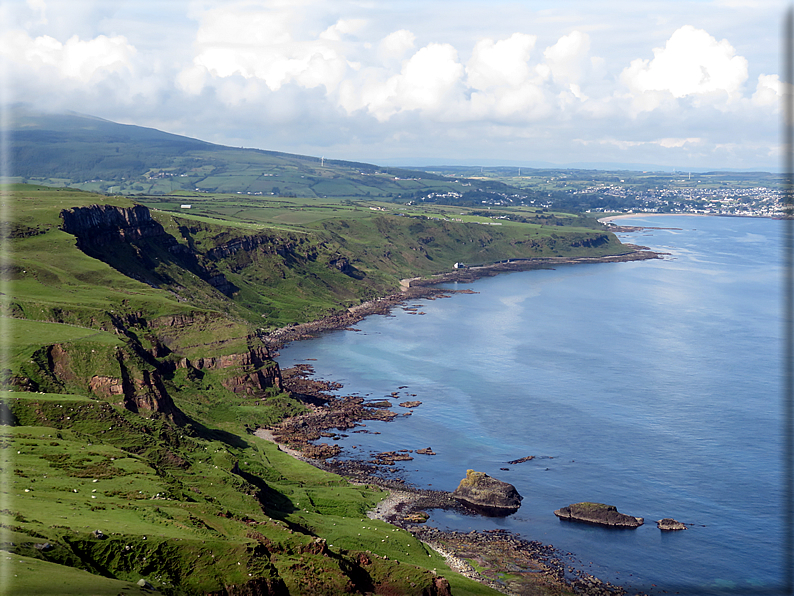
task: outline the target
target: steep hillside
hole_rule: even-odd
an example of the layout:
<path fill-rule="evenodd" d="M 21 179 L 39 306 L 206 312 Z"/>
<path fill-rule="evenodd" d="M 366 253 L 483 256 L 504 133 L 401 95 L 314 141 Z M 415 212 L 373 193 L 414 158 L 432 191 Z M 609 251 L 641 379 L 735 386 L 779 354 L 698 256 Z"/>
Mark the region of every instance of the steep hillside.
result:
<path fill-rule="evenodd" d="M 70 189 L 17 185 L 4 189 L 8 204 L 4 243 L 10 258 L 4 272 L 1 323 L 6 344 L 0 410 L 3 480 L 0 486 L 0 544 L 13 554 L 11 592 L 45 594 L 53 577 L 62 579 L 63 593 L 94 594 L 145 593 L 148 585 L 167 595 L 329 594 L 358 593 L 442 595 L 489 594 L 494 592 L 451 571 L 440 556 L 407 532 L 365 516 L 384 494 L 380 489 L 359 486 L 295 460 L 252 432 L 318 405 L 286 390 L 283 375 L 265 340 L 266 331 L 335 314 L 398 289 L 400 279 L 449 271 L 454 260 L 485 261 L 553 255 L 608 255 L 629 251 L 605 231 L 572 225 L 547 225 L 549 214 L 525 211 L 519 221 L 494 221 L 484 216 L 349 206 L 291 208 L 279 213 L 307 217 L 286 227 L 153 210 L 120 197 L 107 197 Z"/>
<path fill-rule="evenodd" d="M 263 261 L 276 254 L 285 267 L 311 261 L 297 238 L 282 236 L 267 245 L 230 230 L 208 226 L 182 233 L 170 217 L 158 222 L 144 206 L 76 191 L 16 186 L 6 242 L 13 261 L 5 272 L 3 332 L 11 340 L 4 366 L 0 432 L 3 446 L 0 527 L 1 548 L 16 555 L 3 572 L 5 594 L 46 594 L 55 583 L 62 594 L 162 593 L 171 595 L 314 594 L 367 593 L 424 594 L 485 594 L 491 591 L 449 571 L 442 559 L 410 535 L 364 515 L 384 495 L 380 490 L 354 486 L 285 455 L 274 445 L 249 433 L 307 408 L 283 390 L 280 369 L 246 317 L 251 314 L 246 305 L 231 298 L 241 290 L 217 280 L 225 275 L 212 268 L 216 262 L 232 261 L 261 248 Z M 191 249 L 207 243 L 206 253 Z"/>

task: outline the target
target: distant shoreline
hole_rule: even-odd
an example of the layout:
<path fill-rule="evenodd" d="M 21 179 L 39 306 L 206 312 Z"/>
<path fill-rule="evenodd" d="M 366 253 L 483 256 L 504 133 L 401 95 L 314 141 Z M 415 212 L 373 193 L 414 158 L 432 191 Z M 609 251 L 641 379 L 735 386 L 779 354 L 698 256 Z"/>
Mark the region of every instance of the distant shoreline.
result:
<path fill-rule="evenodd" d="M 669 213 L 647 212 L 632 213 L 613 215 L 596 219 L 601 223 L 609 223 L 614 220 L 630 218 L 647 217 L 681 216 L 690 217 L 728 217 L 762 219 L 780 219 L 776 217 L 769 217 L 746 215 L 731 214 L 711 213 Z"/>
<path fill-rule="evenodd" d="M 377 298 L 322 319 L 280 328 L 263 335 L 262 339 L 268 344 L 270 348 L 276 350 L 293 341 L 315 338 L 318 334 L 328 331 L 348 329 L 368 316 L 375 314 L 387 314 L 393 307 L 411 300 L 447 297 L 456 293 L 471 293 L 471 290 L 452 290 L 433 287 L 445 283 L 471 283 L 481 278 L 494 276 L 500 273 L 554 268 L 563 265 L 626 262 L 662 258 L 662 253 L 656 253 L 646 248 L 625 243 L 626 253 L 588 257 L 548 257 L 518 258 L 476 267 L 466 267 L 434 275 L 428 278 L 416 278 L 401 280 L 401 292 Z"/>

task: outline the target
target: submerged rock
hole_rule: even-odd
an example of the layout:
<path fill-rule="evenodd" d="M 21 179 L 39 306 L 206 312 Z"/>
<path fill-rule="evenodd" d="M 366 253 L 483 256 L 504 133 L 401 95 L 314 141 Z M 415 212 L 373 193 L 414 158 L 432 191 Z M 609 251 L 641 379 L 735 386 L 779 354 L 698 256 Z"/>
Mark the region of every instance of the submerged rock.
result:
<path fill-rule="evenodd" d="M 452 494 L 454 498 L 484 514 L 497 516 L 508 515 L 516 512 L 520 507 L 522 498 L 513 485 L 493 478 L 483 473 L 468 469 L 466 478 L 462 479 L 458 487 Z"/>
<path fill-rule="evenodd" d="M 663 531 L 672 531 L 685 530 L 687 529 L 686 525 L 674 519 L 670 518 L 664 518 L 656 522 L 659 529 Z"/>
<path fill-rule="evenodd" d="M 636 517 L 624 514 L 618 512 L 615 506 L 600 503 L 580 502 L 554 511 L 555 515 L 562 519 L 583 522 L 613 527 L 634 528 L 644 524 L 644 520 L 642 517 Z"/>

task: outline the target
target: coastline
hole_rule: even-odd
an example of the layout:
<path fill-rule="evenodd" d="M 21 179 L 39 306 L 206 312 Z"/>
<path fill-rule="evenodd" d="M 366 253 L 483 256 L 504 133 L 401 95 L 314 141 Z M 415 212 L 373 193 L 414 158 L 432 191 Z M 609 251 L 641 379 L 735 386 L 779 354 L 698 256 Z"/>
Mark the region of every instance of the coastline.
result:
<path fill-rule="evenodd" d="M 602 581 L 583 570 L 583 566 L 573 553 L 562 552 L 550 545 L 524 539 L 512 533 L 502 529 L 466 532 L 444 531 L 425 524 L 427 517 L 425 510 L 436 509 L 453 510 L 465 515 L 479 515 L 459 502 L 447 491 L 421 489 L 408 484 L 392 468 L 394 461 L 383 461 L 391 457 L 399 459 L 402 453 L 386 452 L 369 461 L 336 459 L 341 450 L 335 445 L 315 444 L 320 437 L 334 438 L 337 434 L 362 425 L 363 420 L 391 421 L 398 415 L 383 406 L 381 401 L 366 400 L 359 396 L 336 397 L 328 392 L 341 388 L 338 384 L 312 380 L 313 368 L 307 364 L 285 370 L 285 386 L 309 408 L 310 412 L 283 421 L 271 427 L 256 429 L 255 435 L 276 444 L 281 451 L 318 468 L 338 475 L 355 484 L 373 486 L 386 490 L 389 494 L 366 514 L 369 518 L 384 521 L 409 532 L 440 554 L 454 571 L 503 593 L 514 596 L 575 593 L 590 596 L 621 596 L 627 593 L 623 587 Z"/>
<path fill-rule="evenodd" d="M 325 331 L 348 329 L 354 331 L 353 325 L 367 317 L 374 314 L 388 314 L 393 307 L 414 299 L 430 299 L 445 298 L 457 293 L 470 293 L 472 290 L 462 290 L 440 289 L 433 286 L 446 283 L 469 283 L 481 278 L 494 276 L 500 273 L 552 268 L 562 265 L 627 262 L 663 258 L 663 253 L 656 253 L 645 247 L 625 243 L 626 253 L 593 257 L 540 257 L 524 259 L 513 259 L 481 266 L 462 268 L 434 275 L 428 278 L 409 278 L 400 281 L 401 292 L 377 298 L 317 320 L 283 327 L 263 334 L 261 338 L 271 349 L 276 350 L 293 341 L 312 338 Z"/>
<path fill-rule="evenodd" d="M 451 497 L 451 493 L 444 491 L 434 491 L 405 486 L 396 487 L 394 480 L 387 480 L 374 475 L 352 478 L 346 474 L 344 465 L 305 457 L 302 453 L 279 441 L 271 429 L 257 429 L 254 434 L 277 445 L 280 450 L 299 460 L 323 470 L 341 475 L 354 484 L 376 485 L 390 493 L 366 514 L 369 518 L 380 520 L 407 531 L 443 557 L 446 563 L 453 571 L 509 596 L 521 596 L 525 594 L 536 596 L 569 593 L 581 594 L 585 596 L 623 596 L 628 593 L 624 588 L 604 581 L 572 565 L 578 563 L 573 553 L 562 552 L 550 545 L 524 539 L 501 529 L 468 532 L 444 531 L 417 521 L 414 516 L 426 509 L 455 509 L 469 514 L 473 514 Z M 477 564 L 476 569 L 469 561 Z"/>
<path fill-rule="evenodd" d="M 598 218 L 597 221 L 601 223 L 608 223 L 614 220 L 619 219 L 643 217 L 661 217 L 667 216 L 702 217 L 726 217 L 749 218 L 757 218 L 758 216 L 735 214 L 709 213 L 669 213 L 647 212 L 639 212 L 635 213 L 628 213 Z M 771 217 L 772 220 L 777 218 Z"/>
<path fill-rule="evenodd" d="M 574 554 L 559 551 L 552 546 L 524 539 L 506 530 L 488 530 L 463 533 L 426 526 L 415 517 L 426 509 L 452 509 L 470 515 L 476 515 L 454 499 L 449 492 L 421 489 L 409 485 L 376 462 L 334 459 L 342 451 L 337 445 L 315 444 L 320 437 L 335 438 L 334 430 L 343 432 L 356 426 L 363 420 L 391 421 L 397 414 L 358 397 L 350 396 L 337 398 L 325 392 L 330 389 L 340 389 L 341 385 L 309 380 L 313 371 L 310 365 L 298 365 L 285 387 L 294 392 L 311 409 L 310 413 L 288 419 L 273 427 L 257 429 L 254 434 L 277 445 L 284 452 L 319 469 L 340 475 L 352 483 L 378 486 L 390 493 L 367 515 L 406 530 L 440 554 L 454 571 L 508 595 L 577 593 L 589 596 L 623 596 L 627 589 L 599 579 L 583 570 Z M 400 280 L 401 292 L 378 298 L 319 320 L 278 329 L 262 337 L 274 351 L 291 342 L 315 337 L 322 332 L 341 329 L 356 330 L 352 325 L 373 314 L 388 314 L 393 308 L 414 299 L 435 299 L 451 297 L 454 293 L 473 293 L 471 289 L 455 290 L 435 288 L 438 284 L 456 282 L 466 283 L 505 272 L 547 269 L 562 265 L 635 261 L 663 258 L 664 253 L 656 253 L 645 247 L 625 243 L 627 253 L 597 257 L 550 257 L 512 260 L 482 266 L 459 269 L 425 278 Z M 318 425 L 309 422 L 313 417 L 324 420 Z"/>

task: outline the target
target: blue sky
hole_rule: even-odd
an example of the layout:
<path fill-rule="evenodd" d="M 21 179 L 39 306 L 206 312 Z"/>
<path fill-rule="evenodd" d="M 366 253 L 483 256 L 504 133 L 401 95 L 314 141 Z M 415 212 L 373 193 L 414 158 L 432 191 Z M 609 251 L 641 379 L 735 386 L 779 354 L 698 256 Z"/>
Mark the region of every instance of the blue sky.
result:
<path fill-rule="evenodd" d="M 620 0 L 495 1 L 473 0 L 378 1 L 374 0 L 5 0 L 0 6 L 0 52 L 3 62 L 3 102 L 26 102 L 48 110 L 71 110 L 226 144 L 380 163 L 605 163 L 642 163 L 687 168 L 775 168 L 779 166 L 780 71 L 781 21 L 787 3 L 777 0 L 626 1 Z"/>

